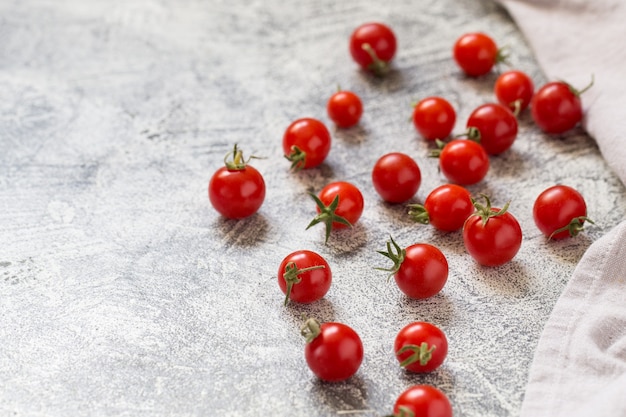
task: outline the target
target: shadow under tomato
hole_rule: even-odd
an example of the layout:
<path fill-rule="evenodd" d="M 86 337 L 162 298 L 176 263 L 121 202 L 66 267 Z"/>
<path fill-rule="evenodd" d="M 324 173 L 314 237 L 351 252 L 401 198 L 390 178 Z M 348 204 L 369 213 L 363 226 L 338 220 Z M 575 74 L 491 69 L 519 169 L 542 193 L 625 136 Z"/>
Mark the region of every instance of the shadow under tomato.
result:
<path fill-rule="evenodd" d="M 358 124 L 349 128 L 343 128 L 335 127 L 333 134 L 336 138 L 349 145 L 358 146 L 362 145 L 367 139 L 369 133 L 365 127 L 360 124 Z"/>
<path fill-rule="evenodd" d="M 316 397 L 316 404 L 324 405 L 330 409 L 328 415 L 333 415 L 340 411 L 351 411 L 355 412 L 369 410 L 367 386 L 366 382 L 357 370 L 357 373 L 345 381 L 339 382 L 326 382 L 314 377 L 315 381 L 312 383 L 311 394 Z"/>
<path fill-rule="evenodd" d="M 332 230 L 326 246 L 333 251 L 336 255 L 341 256 L 341 254 L 354 253 L 360 248 L 366 245 L 368 241 L 367 229 L 365 227 L 362 223 L 357 222 L 352 227 L 340 229 Z M 319 226 L 320 240 L 323 244 L 325 231 L 323 226 Z"/>
<path fill-rule="evenodd" d="M 284 308 L 284 312 L 290 316 L 298 325 L 302 325 L 308 318 L 315 318 L 321 322 L 332 322 L 336 321 L 335 308 L 332 302 L 325 298 L 321 299 L 311 303 L 299 303 L 291 301 Z M 332 292 L 332 286 L 330 290 Z"/>
<path fill-rule="evenodd" d="M 317 193 L 324 186 L 335 179 L 335 171 L 330 165 L 325 162 L 315 168 L 306 169 L 290 172 L 290 175 L 296 180 L 300 182 L 303 186 L 303 192 L 308 192 Z"/>
<path fill-rule="evenodd" d="M 262 214 L 258 212 L 244 219 L 229 219 L 220 216 L 216 223 L 216 227 L 211 229 L 211 231 L 215 230 L 219 233 L 224 244 L 223 248 L 229 248 L 233 246 L 247 248 L 254 247 L 262 244 L 265 240 L 270 226 L 267 220 Z"/>
<path fill-rule="evenodd" d="M 372 86 L 376 88 L 384 89 L 389 92 L 405 90 L 407 87 L 404 73 L 392 62 L 387 71 L 384 75 L 378 76 L 368 71 L 361 68 L 358 71 L 360 78 Z"/>
<path fill-rule="evenodd" d="M 446 286 L 437 294 L 429 298 L 420 300 L 411 298 L 407 296 L 397 289 L 398 296 L 397 305 L 398 310 L 397 317 L 402 318 L 405 325 L 414 321 L 423 321 L 444 327 L 452 321 L 454 313 L 454 303 L 445 292 Z M 396 285 L 392 277 L 388 285 Z M 453 277 L 448 277 L 448 280 L 453 279 Z"/>

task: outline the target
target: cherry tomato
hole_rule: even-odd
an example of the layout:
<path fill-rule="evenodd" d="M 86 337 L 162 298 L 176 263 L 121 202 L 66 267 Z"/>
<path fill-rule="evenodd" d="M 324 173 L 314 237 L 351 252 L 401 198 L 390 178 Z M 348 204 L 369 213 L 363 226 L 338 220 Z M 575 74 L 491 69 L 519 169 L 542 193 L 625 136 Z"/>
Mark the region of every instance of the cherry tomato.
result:
<path fill-rule="evenodd" d="M 429 298 L 439 293 L 447 281 L 448 273 L 448 262 L 443 253 L 435 246 L 424 243 L 414 244 L 403 250 L 392 238 L 387 244 L 387 251 L 377 252 L 393 261 L 393 267 L 388 269 L 381 268 L 377 269 L 389 272 L 389 277 L 393 276 L 399 289 L 410 298 L 419 299 Z"/>
<path fill-rule="evenodd" d="M 582 119 L 583 114 L 580 96 L 586 90 L 591 87 L 591 84 L 581 91 L 577 91 L 570 85 L 561 81 L 547 83 L 535 93 L 531 102 L 531 115 L 536 124 L 546 133 L 557 134 L 563 133 L 575 127 Z"/>
<path fill-rule="evenodd" d="M 516 218 L 508 212 L 508 203 L 501 209 L 492 207 L 488 198 L 483 196 L 487 204 L 483 206 L 475 201 L 476 212 L 467 219 L 463 228 L 463 238 L 466 251 L 480 264 L 486 266 L 498 266 L 510 261 L 520 249 L 522 241 L 522 230 Z"/>
<path fill-rule="evenodd" d="M 533 216 L 535 223 L 541 232 L 546 236 L 552 239 L 563 239 L 572 236 L 576 236 L 579 232 L 583 230 L 583 225 L 585 221 L 593 223 L 587 216 L 587 207 L 584 198 L 578 191 L 571 187 L 564 185 L 555 185 L 544 190 L 536 199 L 533 208 Z"/>
<path fill-rule="evenodd" d="M 497 155 L 509 149 L 513 144 L 517 136 L 518 128 L 517 120 L 513 113 L 506 107 L 498 103 L 487 103 L 476 108 L 470 115 L 467 122 L 468 134 L 470 138 L 478 141 L 484 147 L 488 154 Z"/>
<path fill-rule="evenodd" d="M 438 154 L 439 156 L 439 164 L 442 174 L 451 182 L 462 185 L 471 185 L 480 182 L 486 175 L 490 165 L 488 156 L 483 146 L 471 140 L 461 139 L 456 139 L 445 144 Z"/>
<path fill-rule="evenodd" d="M 446 358 L 448 347 L 447 339 L 443 331 L 433 324 L 425 322 L 414 322 L 407 325 L 400 330 L 397 335 L 394 342 L 394 351 L 401 366 L 410 371 L 420 373 L 431 372 L 440 366 Z"/>
<path fill-rule="evenodd" d="M 265 183 L 261 174 L 253 167 L 247 164 L 243 157 L 242 151 L 235 144 L 233 152 L 229 153 L 225 159 L 225 166 L 218 169 L 211 177 L 208 188 L 209 199 L 214 208 L 223 216 L 230 219 L 239 219 L 247 217 L 257 212 L 264 200 L 266 191 Z M 232 155 L 232 161 L 226 161 Z"/>
<path fill-rule="evenodd" d="M 305 356 L 308 366 L 317 377 L 324 381 L 335 382 L 346 380 L 355 374 L 359 368 L 363 358 L 363 348 L 361 339 L 353 329 L 345 324 L 333 322 L 320 323 L 315 319 L 308 319 L 302 329 L 302 333 L 306 338 Z"/>
<path fill-rule="evenodd" d="M 285 157 L 292 162 L 291 168 L 295 170 L 313 168 L 318 166 L 326 159 L 331 147 L 331 137 L 329 131 L 321 121 L 311 118 L 301 118 L 291 123 L 285 131 L 282 144 Z"/>
<path fill-rule="evenodd" d="M 409 156 L 403 153 L 394 152 L 385 155 L 377 160 L 372 171 L 372 181 L 375 189 L 384 200 L 390 203 L 402 203 L 412 198 L 418 190 L 421 183 L 421 172 L 416 162 Z"/>
<path fill-rule="evenodd" d="M 363 106 L 360 97 L 351 91 L 341 90 L 332 95 L 327 103 L 327 112 L 330 119 L 340 128 L 350 128 L 358 123 L 363 112 Z"/>
<path fill-rule="evenodd" d="M 453 414 L 452 407 L 448 398 L 442 391 L 430 385 L 414 385 L 403 392 L 397 399 L 394 406 L 394 417 L 452 417 Z"/>
<path fill-rule="evenodd" d="M 524 72 L 516 70 L 512 70 L 502 73 L 497 79 L 494 86 L 494 92 L 497 99 L 500 103 L 513 111 L 517 114 L 527 108 L 530 103 L 534 93 L 534 84 L 531 78 Z"/>
<path fill-rule="evenodd" d="M 418 132 L 427 140 L 444 139 L 450 135 L 454 127 L 456 119 L 456 113 L 452 105 L 444 98 L 434 96 L 423 99 L 416 104 L 414 108 L 412 117 L 414 125 Z"/>
<path fill-rule="evenodd" d="M 455 231 L 461 229 L 466 219 L 474 212 L 474 208 L 469 191 L 459 185 L 451 184 L 444 184 L 434 189 L 427 197 L 423 205 L 409 205 L 410 210 L 409 213 L 413 220 L 423 224 L 431 224 L 439 230 L 447 232 Z"/>
<path fill-rule="evenodd" d="M 505 58 L 491 37 L 482 33 L 467 33 L 458 38 L 453 47 L 453 55 L 456 62 L 465 73 L 471 76 L 479 76 L 488 73 L 496 63 L 503 61 Z"/>
<path fill-rule="evenodd" d="M 311 193 L 309 194 L 316 203 L 318 215 L 310 222 L 306 229 L 307 229 L 319 223 L 324 223 L 326 227 L 325 241 L 327 242 L 332 228 L 341 228 L 350 227 L 360 218 L 364 208 L 364 202 L 362 194 L 358 188 L 352 184 L 347 182 L 339 181 L 328 184 L 324 187 L 317 196 Z"/>
<path fill-rule="evenodd" d="M 328 291 L 331 285 L 332 279 L 332 275 L 331 270 L 327 262 L 323 257 L 316 253 L 308 250 L 298 250 L 287 255 L 280 264 L 278 271 L 278 283 L 280 288 L 286 296 L 285 299 L 285 305 L 291 300 L 301 303 L 309 303 L 321 299 Z"/>
<path fill-rule="evenodd" d="M 389 63 L 395 55 L 397 44 L 395 35 L 389 27 L 381 23 L 373 22 L 364 24 L 355 29 L 351 36 L 349 45 L 351 54 L 354 61 L 364 69 L 372 72 L 377 75 L 383 75 L 388 71 Z"/>

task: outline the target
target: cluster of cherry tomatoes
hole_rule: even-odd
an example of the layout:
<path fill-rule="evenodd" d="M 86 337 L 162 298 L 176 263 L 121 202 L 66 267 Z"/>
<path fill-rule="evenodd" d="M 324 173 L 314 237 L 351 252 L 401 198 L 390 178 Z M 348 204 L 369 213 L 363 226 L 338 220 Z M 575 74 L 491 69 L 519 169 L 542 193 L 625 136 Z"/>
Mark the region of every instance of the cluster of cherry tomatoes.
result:
<path fill-rule="evenodd" d="M 482 181 L 488 173 L 490 157 L 506 152 L 513 145 L 518 133 L 517 115 L 528 107 L 537 126 L 547 133 L 560 134 L 576 126 L 582 118 L 580 92 L 564 82 L 550 82 L 535 92 L 531 78 L 522 71 L 503 72 L 495 81 L 494 92 L 497 102 L 482 104 L 471 113 L 462 134 L 451 136 L 457 117 L 454 107 L 443 97 L 433 96 L 425 98 L 414 105 L 412 120 L 417 132 L 434 146 L 430 156 L 438 157 L 440 171 L 449 182 L 433 189 L 422 204 L 408 204 L 408 215 L 417 222 L 429 224 L 442 231 L 449 232 L 461 230 L 466 251 L 481 265 L 498 266 L 507 263 L 516 255 L 522 244 L 522 230 L 516 218 L 508 211 L 509 202 L 502 207 L 493 207 L 488 196 L 472 197 L 465 187 Z M 300 330 L 306 339 L 305 356 L 308 365 L 316 376 L 325 381 L 343 381 L 356 373 L 363 359 L 363 346 L 358 334 L 346 324 L 332 322 L 322 323 L 310 317 Z M 393 262 L 391 268 L 380 268 L 393 277 L 399 289 L 413 299 L 426 299 L 439 293 L 448 279 L 448 261 L 437 247 L 427 243 L 418 243 L 402 248 L 391 237 L 385 249 L 378 252 Z M 215 209 L 227 218 L 238 219 L 250 216 L 259 209 L 265 199 L 265 183 L 261 174 L 248 163 L 237 145 L 225 159 L 225 165 L 214 174 L 209 183 L 209 198 Z M 323 298 L 331 286 L 332 272 L 329 263 L 316 252 L 299 249 L 285 257 L 278 267 L 278 284 L 285 296 L 284 302 L 310 303 Z M 560 239 L 576 235 L 588 220 L 585 200 L 576 190 L 565 185 L 554 185 L 538 195 L 533 208 L 533 217 L 539 230 L 549 238 Z M 413 322 L 401 329 L 395 339 L 394 352 L 401 366 L 412 372 L 429 372 L 439 367 L 446 357 L 448 344 L 445 334 L 435 325 L 424 322 Z M 323 222 L 326 242 L 334 229 L 351 227 L 363 214 L 364 199 L 360 190 L 349 182 L 337 181 L 328 184 L 317 194 L 309 193 L 318 211 L 306 229 Z M 318 167 L 331 151 L 331 134 L 322 122 L 313 118 L 301 118 L 290 124 L 284 132 L 282 144 L 284 155 L 294 171 Z M 421 184 L 421 171 L 414 159 L 404 153 L 394 152 L 380 157 L 371 169 L 372 186 L 384 201 L 395 204 L 407 203 L 417 192 Z M 376 76 L 384 76 L 396 51 L 396 37 L 389 27 L 380 23 L 368 23 L 357 28 L 350 37 L 349 50 L 356 63 Z M 506 56 L 490 37 L 481 32 L 462 35 L 453 46 L 453 59 L 468 76 L 476 77 L 489 73 L 496 64 L 506 60 Z M 394 407 L 394 416 L 448 417 L 452 415 L 452 408 L 445 394 L 433 386 L 417 385 L 410 388 L 399 396 Z M 340 89 L 328 99 L 327 114 L 338 128 L 348 128 L 359 123 L 364 108 L 359 95 Z"/>

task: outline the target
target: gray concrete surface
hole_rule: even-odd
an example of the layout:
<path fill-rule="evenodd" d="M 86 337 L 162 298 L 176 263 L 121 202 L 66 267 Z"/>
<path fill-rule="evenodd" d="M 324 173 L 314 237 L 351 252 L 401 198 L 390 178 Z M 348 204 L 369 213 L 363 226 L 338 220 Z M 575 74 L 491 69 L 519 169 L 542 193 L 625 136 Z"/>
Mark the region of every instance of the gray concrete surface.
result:
<path fill-rule="evenodd" d="M 414 383 L 432 383 L 450 395 L 456 416 L 518 416 L 534 348 L 549 312 L 586 248 L 625 217 L 626 191 L 601 157 L 593 141 L 580 128 L 555 139 L 538 132 L 527 114 L 521 116 L 519 137 L 511 150 L 493 159 L 487 179 L 469 190 L 491 195 L 495 205 L 509 201 L 524 230 L 523 248 L 512 262 L 500 268 L 480 268 L 464 251 L 459 233 L 445 234 L 409 222 L 404 207 L 381 203 L 370 182 L 370 170 L 378 157 L 389 151 L 404 151 L 417 159 L 424 178 L 415 203 L 444 181 L 408 119 L 411 102 L 432 93 L 448 97 L 458 110 L 457 133 L 474 107 L 492 99 L 493 74 L 476 80 L 464 77 L 451 60 L 451 45 L 462 32 L 482 30 L 510 48 L 512 65 L 530 73 L 538 85 L 545 81 L 526 43 L 504 10 L 490 2 L 471 0 L 381 2 L 352 0 L 303 2 L 255 1 L 27 1 L 0 2 L 0 414 L 7 416 L 330 416 L 352 411 L 353 415 L 380 416 L 390 412 L 398 393 Z M 349 323 L 362 337 L 366 356 L 357 376 L 341 384 L 319 383 L 306 366 L 299 329 L 302 314 Z M 234 143 L 267 159 L 253 161 L 267 181 L 267 199 L 258 214 L 241 221 L 226 221 L 211 208 L 207 196 L 208 180 Z M 374 267 L 387 265 L 379 254 L 390 234 L 402 245 L 427 241 L 440 247 L 450 261 L 450 279 L 440 294 L 426 301 L 409 301 Z M 547 243 L 532 223 L 532 202 L 540 191 L 560 181 L 580 189 L 589 204 L 589 216 L 598 223 L 575 239 Z M 327 257 L 335 278 L 328 296 L 315 304 L 285 306 L 275 278 L 281 259 L 295 249 L 311 249 Z M 396 331 L 414 319 L 434 322 L 448 334 L 449 356 L 441 368 L 429 375 L 410 375 L 399 369 L 391 350 Z M 315 209 L 306 193 L 334 180 L 348 180 L 362 188 L 367 208 L 354 229 L 337 233 L 324 246 L 322 226 L 304 231 Z M 395 31 L 400 45 L 392 72 L 382 81 L 363 74 L 349 58 L 346 41 L 356 25 L 373 20 L 387 22 Z M 282 132 L 292 120 L 306 116 L 321 118 L 331 129 L 334 147 L 322 168 L 293 174 L 281 153 Z M 361 95 L 366 109 L 360 126 L 346 131 L 335 130 L 325 114 L 325 102 L 338 84 Z"/>

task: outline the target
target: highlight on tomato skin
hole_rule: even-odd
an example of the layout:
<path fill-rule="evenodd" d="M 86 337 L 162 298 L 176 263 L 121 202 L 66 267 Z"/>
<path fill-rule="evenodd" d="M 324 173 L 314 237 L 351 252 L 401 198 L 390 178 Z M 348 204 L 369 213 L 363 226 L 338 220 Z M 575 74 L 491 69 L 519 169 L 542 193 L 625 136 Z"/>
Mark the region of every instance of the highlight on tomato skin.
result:
<path fill-rule="evenodd" d="M 327 113 L 330 119 L 340 128 L 349 128 L 358 124 L 363 113 L 363 105 L 359 96 L 351 91 L 345 90 L 339 90 L 331 96 L 327 103 Z"/>
<path fill-rule="evenodd" d="M 317 167 L 323 163 L 330 151 L 332 142 L 330 133 L 322 121 L 317 119 L 308 117 L 304 117 L 293 121 L 285 130 L 282 141 L 282 146 L 285 158 L 291 162 L 291 169 L 295 171 L 302 169 L 308 169 Z"/>
<path fill-rule="evenodd" d="M 445 393 L 439 389 L 431 385 L 423 384 L 418 384 L 410 387 L 399 395 L 394 405 L 393 412 L 393 417 L 453 417 L 453 410 L 449 399 Z"/>
<path fill-rule="evenodd" d="M 297 250 L 287 255 L 282 261 L 278 269 L 278 284 L 282 292 L 285 294 L 284 305 L 287 305 L 291 301 L 302 303 L 311 303 L 324 297 L 331 287 L 332 279 L 332 271 L 326 259 L 317 253 L 309 250 Z"/>
<path fill-rule="evenodd" d="M 563 184 L 559 184 L 547 188 L 539 194 L 535 200 L 533 207 L 533 219 L 538 229 L 549 239 L 558 240 L 576 236 L 583 230 L 585 222 L 592 224 L 595 223 L 587 217 L 587 206 L 584 197 L 574 188 Z"/>
<path fill-rule="evenodd" d="M 465 33 L 457 39 L 453 47 L 453 56 L 455 61 L 462 70 L 469 76 L 476 77 L 489 73 L 495 64 L 506 60 L 506 56 L 490 36 L 480 32 Z"/>
<path fill-rule="evenodd" d="M 444 332 L 438 327 L 432 323 L 421 321 L 416 321 L 406 325 L 398 332 L 394 341 L 394 351 L 397 359 L 401 366 L 408 371 L 419 373 L 426 373 L 434 371 L 441 366 L 447 356 L 448 348 L 448 341 Z"/>
<path fill-rule="evenodd" d="M 450 102 L 443 97 L 435 96 L 431 96 L 423 99 L 415 104 L 412 115 L 412 120 L 415 127 L 419 134 L 427 140 L 432 141 L 438 139 L 443 140 L 450 135 L 454 127 L 456 120 L 456 111 Z"/>
<path fill-rule="evenodd" d="M 415 160 L 408 155 L 400 152 L 391 152 L 380 157 L 376 162 L 372 170 L 371 177 L 374 188 L 384 201 L 395 204 L 405 202 L 411 199 L 417 192 L 421 184 L 421 172 L 419 167 Z"/>
<path fill-rule="evenodd" d="M 349 44 L 350 53 L 353 59 L 361 68 L 372 73 L 377 76 L 384 76 L 389 70 L 389 64 L 394 57 L 396 52 L 397 44 L 396 36 L 390 27 L 385 24 L 378 22 L 369 22 L 361 25 L 354 30 L 350 37 Z"/>

